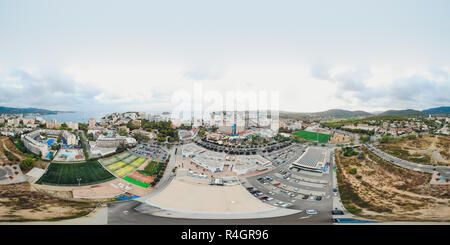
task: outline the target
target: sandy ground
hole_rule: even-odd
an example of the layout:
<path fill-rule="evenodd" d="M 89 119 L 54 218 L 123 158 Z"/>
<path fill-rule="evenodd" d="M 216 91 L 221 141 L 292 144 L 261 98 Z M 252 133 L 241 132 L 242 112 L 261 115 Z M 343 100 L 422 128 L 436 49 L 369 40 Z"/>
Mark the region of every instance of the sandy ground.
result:
<path fill-rule="evenodd" d="M 72 192 L 73 196 L 77 196 L 82 197 L 94 199 L 101 199 L 108 198 L 112 196 L 119 195 L 125 192 L 127 192 L 138 196 L 142 196 L 147 194 L 153 190 L 152 188 L 146 188 L 135 185 L 122 179 L 115 179 L 110 181 L 99 184 L 87 186 L 73 187 L 55 186 L 45 185 L 31 184 L 35 189 L 48 192 Z M 132 188 L 131 190 L 127 190 L 120 188 L 119 183 Z"/>
<path fill-rule="evenodd" d="M 414 221 L 450 221 L 450 186 L 446 185 L 432 185 L 428 183 L 432 175 L 401 168 L 382 160 L 374 155 L 365 151 L 366 155 L 366 159 L 360 161 L 356 156 L 350 157 L 345 157 L 340 155 L 336 158 L 343 180 L 339 180 L 339 187 L 342 199 L 349 200 L 350 204 L 362 210 L 358 215 L 367 218 L 386 220 L 405 221 L 409 220 Z M 350 174 L 348 170 L 351 168 L 357 168 L 357 174 Z M 362 176 L 359 180 L 356 176 Z"/>
<path fill-rule="evenodd" d="M 209 181 L 186 176 L 184 177 L 178 177 L 172 181 L 168 187 L 161 192 L 154 196 L 149 198 L 146 202 L 151 205 L 159 207 L 164 209 L 192 213 L 224 213 L 247 212 L 269 211 L 275 208 L 258 200 L 254 197 L 240 185 L 226 186 L 219 186 L 209 185 Z"/>
<path fill-rule="evenodd" d="M 41 220 L 59 218 L 65 218 L 84 215 L 91 211 L 95 205 L 95 203 L 82 201 L 76 201 L 66 196 L 54 196 L 47 193 L 36 191 L 29 185 L 31 184 L 25 182 L 25 183 L 6 185 L 0 185 L 0 220 L 8 221 L 9 220 Z"/>
<path fill-rule="evenodd" d="M 15 145 L 10 141 L 8 137 L 4 136 L 1 136 L 0 139 L 1 144 L 0 149 L 0 163 L 8 163 L 9 161 L 3 152 L 7 151 L 11 152 L 14 156 L 18 157 L 21 161 L 27 157 L 23 155 L 18 153 L 19 152 Z M 45 169 L 48 167 L 49 163 L 41 160 L 37 160 L 35 167 L 37 167 Z M 24 175 L 28 171 L 23 171 Z"/>
<path fill-rule="evenodd" d="M 0 222 L 0 225 L 106 225 L 107 223 L 107 207 L 99 207 L 92 212 L 85 216 L 73 219 L 62 220 L 58 221 L 40 221 L 20 222 Z"/>
<path fill-rule="evenodd" d="M 430 159 L 430 162 L 417 162 L 421 164 L 428 164 L 450 166 L 450 136 L 446 136 L 440 135 L 436 136 L 428 135 L 423 135 L 422 138 L 410 139 L 406 139 L 400 142 L 387 143 L 381 144 L 384 150 L 392 154 L 391 149 L 399 149 L 407 151 L 409 155 L 407 159 L 403 156 L 396 156 L 414 162 L 414 159 L 408 159 L 408 158 L 415 157 L 425 156 Z"/>
<path fill-rule="evenodd" d="M 351 137 L 336 133 L 330 138 L 329 144 L 330 143 L 347 143 L 351 142 Z"/>

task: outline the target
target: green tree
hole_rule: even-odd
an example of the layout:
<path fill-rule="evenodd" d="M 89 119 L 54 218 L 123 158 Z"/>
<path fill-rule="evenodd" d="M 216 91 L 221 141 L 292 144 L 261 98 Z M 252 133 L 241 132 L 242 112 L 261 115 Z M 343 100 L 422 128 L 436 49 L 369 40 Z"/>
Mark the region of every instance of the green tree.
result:
<path fill-rule="evenodd" d="M 35 166 L 35 160 L 31 158 L 27 158 L 23 160 L 20 164 L 20 166 L 22 170 L 26 170 L 30 169 Z"/>
<path fill-rule="evenodd" d="M 356 174 L 357 172 L 357 168 L 350 168 L 349 171 L 350 174 Z"/>

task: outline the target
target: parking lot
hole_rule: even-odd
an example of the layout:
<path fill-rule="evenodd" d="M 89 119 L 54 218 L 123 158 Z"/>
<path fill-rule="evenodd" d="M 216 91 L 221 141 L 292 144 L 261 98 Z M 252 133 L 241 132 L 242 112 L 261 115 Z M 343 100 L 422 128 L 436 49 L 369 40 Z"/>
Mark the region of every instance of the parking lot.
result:
<path fill-rule="evenodd" d="M 272 161 L 277 167 L 273 171 L 260 175 L 246 178 L 245 180 L 241 180 L 242 185 L 255 197 L 268 204 L 281 207 L 302 210 L 311 210 L 331 216 L 331 211 L 333 208 L 333 199 L 332 176 L 329 172 L 325 173 L 321 173 L 304 170 L 299 170 L 295 168 L 291 168 L 291 163 L 299 157 L 305 150 L 307 146 L 299 145 L 294 145 L 278 151 L 263 156 Z"/>
<path fill-rule="evenodd" d="M 147 144 L 140 144 L 130 149 L 129 151 L 143 157 L 152 159 L 159 162 L 166 162 L 169 156 L 167 152 L 160 148 L 156 146 L 154 146 Z"/>

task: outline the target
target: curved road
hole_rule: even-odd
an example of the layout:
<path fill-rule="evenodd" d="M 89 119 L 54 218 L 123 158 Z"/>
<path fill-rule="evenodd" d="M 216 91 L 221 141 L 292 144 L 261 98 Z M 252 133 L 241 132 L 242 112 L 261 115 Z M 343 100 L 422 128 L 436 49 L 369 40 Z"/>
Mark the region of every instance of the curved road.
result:
<path fill-rule="evenodd" d="M 149 206 L 138 201 L 130 200 L 130 201 L 110 203 L 108 205 L 108 224 L 127 225 L 208 225 L 282 225 L 309 224 L 307 225 L 316 224 L 331 224 L 330 214 L 320 213 L 316 215 L 308 215 L 304 212 L 281 217 L 252 219 L 194 219 L 172 218 L 156 216 L 137 211 L 136 208 L 142 208 L 140 205 Z"/>

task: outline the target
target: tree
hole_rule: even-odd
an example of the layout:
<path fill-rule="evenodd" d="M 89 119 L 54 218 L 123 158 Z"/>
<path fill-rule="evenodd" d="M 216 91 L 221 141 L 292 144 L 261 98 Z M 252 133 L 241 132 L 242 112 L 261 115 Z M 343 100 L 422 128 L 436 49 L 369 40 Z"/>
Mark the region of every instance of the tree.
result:
<path fill-rule="evenodd" d="M 134 135 L 133 133 L 133 138 L 140 143 L 143 142 L 148 142 L 150 140 L 148 136 L 142 134 L 136 133 Z"/>
<path fill-rule="evenodd" d="M 30 169 L 35 166 L 35 160 L 31 158 L 27 158 L 23 160 L 20 164 L 20 166 L 22 170 L 26 170 Z"/>
<path fill-rule="evenodd" d="M 120 129 L 118 132 L 119 135 L 122 136 L 127 136 L 128 134 L 126 130 Z"/>

